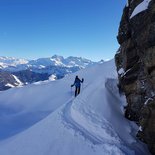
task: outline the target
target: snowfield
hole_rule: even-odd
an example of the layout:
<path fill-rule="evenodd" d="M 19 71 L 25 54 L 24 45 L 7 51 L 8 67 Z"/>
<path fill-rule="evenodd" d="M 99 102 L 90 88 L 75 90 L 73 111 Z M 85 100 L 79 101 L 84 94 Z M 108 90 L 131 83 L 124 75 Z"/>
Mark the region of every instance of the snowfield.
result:
<path fill-rule="evenodd" d="M 117 75 L 115 70 L 114 60 L 112 60 L 101 64 L 97 64 L 88 68 L 81 70 L 74 74 L 69 75 L 60 80 L 52 81 L 48 81 L 37 83 L 20 88 L 13 88 L 7 91 L 0 92 L 0 155 L 80 155 L 149 155 L 147 147 L 136 138 L 136 132 L 138 131 L 138 127 L 133 123 L 124 118 L 123 113 L 123 107 L 125 104 L 125 97 L 119 95 L 117 85 Z M 81 94 L 74 99 L 74 92 L 70 87 L 73 82 L 76 75 L 85 79 L 82 87 Z"/>

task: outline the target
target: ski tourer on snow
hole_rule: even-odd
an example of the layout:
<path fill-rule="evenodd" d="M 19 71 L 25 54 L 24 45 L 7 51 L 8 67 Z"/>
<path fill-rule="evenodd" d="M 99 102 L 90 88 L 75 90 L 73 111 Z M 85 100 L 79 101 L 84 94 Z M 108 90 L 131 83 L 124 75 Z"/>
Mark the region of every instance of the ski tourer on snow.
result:
<path fill-rule="evenodd" d="M 75 86 L 75 98 L 79 93 L 80 95 L 81 83 L 85 82 L 84 81 L 83 77 L 81 81 L 77 75 L 75 78 L 74 84 L 71 85 L 71 87 Z"/>

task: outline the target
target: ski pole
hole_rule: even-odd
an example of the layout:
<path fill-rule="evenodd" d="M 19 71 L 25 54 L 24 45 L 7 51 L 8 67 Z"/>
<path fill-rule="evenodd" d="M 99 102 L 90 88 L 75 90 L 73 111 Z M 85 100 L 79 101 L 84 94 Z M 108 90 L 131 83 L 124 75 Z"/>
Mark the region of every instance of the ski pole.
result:
<path fill-rule="evenodd" d="M 71 97 L 72 95 L 72 86 L 71 88 Z"/>
<path fill-rule="evenodd" d="M 83 86 L 84 78 L 82 78 L 82 89 L 83 91 Z"/>

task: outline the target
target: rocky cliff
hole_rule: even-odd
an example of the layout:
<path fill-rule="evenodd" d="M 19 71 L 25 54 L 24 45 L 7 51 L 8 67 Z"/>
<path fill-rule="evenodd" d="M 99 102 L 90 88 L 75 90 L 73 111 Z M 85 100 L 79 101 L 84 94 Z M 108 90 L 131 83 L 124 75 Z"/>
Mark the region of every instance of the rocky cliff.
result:
<path fill-rule="evenodd" d="M 120 45 L 119 49 L 115 56 L 115 60 L 117 68 L 119 80 L 119 88 L 125 93 L 127 100 L 127 105 L 125 113 L 125 116 L 129 119 L 136 122 L 140 126 L 139 131 L 137 135 L 141 140 L 148 144 L 148 146 L 153 155 L 155 152 L 155 0 L 129 0 L 128 3 L 124 9 L 122 17 L 120 24 L 118 36 L 117 38 Z"/>
<path fill-rule="evenodd" d="M 21 84 L 16 80 L 15 76 L 14 76 L 10 73 L 0 70 L 0 91 L 6 90 L 10 88 L 15 87 L 19 85 Z"/>

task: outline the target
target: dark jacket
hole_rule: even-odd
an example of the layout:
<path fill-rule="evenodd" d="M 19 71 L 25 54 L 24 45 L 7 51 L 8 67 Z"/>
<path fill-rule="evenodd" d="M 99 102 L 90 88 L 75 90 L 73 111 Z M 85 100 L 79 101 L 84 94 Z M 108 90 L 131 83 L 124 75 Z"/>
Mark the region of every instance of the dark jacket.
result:
<path fill-rule="evenodd" d="M 81 80 L 77 77 L 76 77 L 73 85 L 70 86 L 73 87 L 74 86 L 79 88 L 81 85 L 82 82 L 83 84 L 83 79 Z"/>

